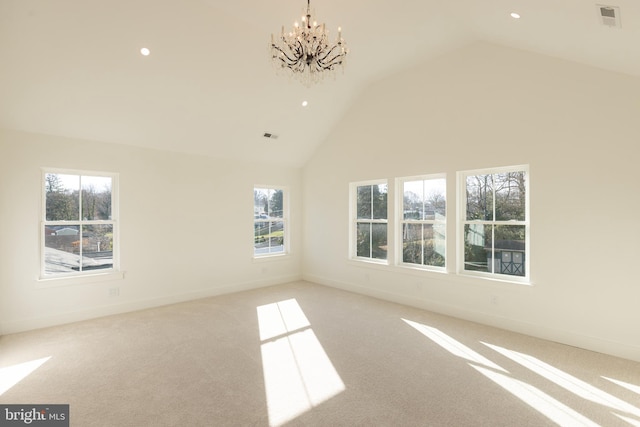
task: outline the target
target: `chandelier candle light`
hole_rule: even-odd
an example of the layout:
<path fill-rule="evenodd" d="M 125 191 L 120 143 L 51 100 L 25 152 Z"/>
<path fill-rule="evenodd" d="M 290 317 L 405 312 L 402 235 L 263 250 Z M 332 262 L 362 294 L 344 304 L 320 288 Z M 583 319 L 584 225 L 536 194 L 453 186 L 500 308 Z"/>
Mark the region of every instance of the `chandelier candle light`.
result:
<path fill-rule="evenodd" d="M 328 74 L 335 76 L 334 72 L 338 67 L 343 68 L 348 49 L 341 35 L 341 28 L 338 28 L 338 36 L 335 44 L 330 44 L 324 23 L 320 25 L 313 21 L 311 15 L 310 0 L 307 0 L 307 6 L 306 15 L 302 16 L 301 23 L 295 22 L 293 30 L 286 34 L 283 25 L 281 35 L 276 39 L 272 33 L 270 49 L 272 58 L 276 67 L 280 70 L 288 70 L 290 74 L 297 78 L 307 87 L 322 80 Z"/>

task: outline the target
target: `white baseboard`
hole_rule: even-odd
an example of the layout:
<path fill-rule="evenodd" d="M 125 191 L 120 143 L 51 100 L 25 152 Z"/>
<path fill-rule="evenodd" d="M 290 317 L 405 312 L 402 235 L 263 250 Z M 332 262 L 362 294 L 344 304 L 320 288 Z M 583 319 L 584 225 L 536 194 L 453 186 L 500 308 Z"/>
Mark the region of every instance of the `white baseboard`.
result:
<path fill-rule="evenodd" d="M 335 280 L 315 275 L 304 274 L 303 280 L 356 293 L 425 310 L 511 331 L 588 350 L 623 358 L 640 362 L 640 347 L 574 332 L 499 316 L 483 312 L 469 310 L 432 300 L 375 289 L 355 284 Z"/>
<path fill-rule="evenodd" d="M 302 280 L 301 275 L 290 275 L 261 280 L 227 284 L 183 293 L 107 305 L 47 316 L 35 317 L 0 323 L 0 335 L 16 333 L 80 321 L 162 306 L 248 290 L 255 289 Z"/>

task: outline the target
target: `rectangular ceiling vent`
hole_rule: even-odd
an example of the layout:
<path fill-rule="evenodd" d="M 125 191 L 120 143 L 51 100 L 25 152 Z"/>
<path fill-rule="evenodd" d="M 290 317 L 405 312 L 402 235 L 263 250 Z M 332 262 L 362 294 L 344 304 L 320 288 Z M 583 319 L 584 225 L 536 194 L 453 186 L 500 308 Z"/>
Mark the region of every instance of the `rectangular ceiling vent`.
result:
<path fill-rule="evenodd" d="M 599 19 L 602 24 L 608 27 L 615 28 L 621 28 L 620 12 L 620 8 L 616 6 L 610 6 L 597 4 L 596 7 L 597 7 Z"/>
<path fill-rule="evenodd" d="M 277 139 L 278 137 L 278 135 L 272 133 L 266 132 L 263 135 L 263 137 L 271 139 Z"/>

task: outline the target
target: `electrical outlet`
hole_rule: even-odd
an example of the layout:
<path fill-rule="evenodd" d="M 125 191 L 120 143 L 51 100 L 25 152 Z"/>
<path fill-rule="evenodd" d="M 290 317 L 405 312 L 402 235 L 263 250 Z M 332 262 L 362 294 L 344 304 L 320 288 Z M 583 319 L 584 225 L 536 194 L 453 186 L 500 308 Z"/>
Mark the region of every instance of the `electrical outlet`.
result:
<path fill-rule="evenodd" d="M 113 288 L 109 288 L 108 293 L 110 297 L 115 297 L 119 296 L 119 287 L 111 287 Z"/>
<path fill-rule="evenodd" d="M 490 303 L 493 305 L 498 305 L 498 296 L 494 295 L 491 295 L 490 298 Z"/>

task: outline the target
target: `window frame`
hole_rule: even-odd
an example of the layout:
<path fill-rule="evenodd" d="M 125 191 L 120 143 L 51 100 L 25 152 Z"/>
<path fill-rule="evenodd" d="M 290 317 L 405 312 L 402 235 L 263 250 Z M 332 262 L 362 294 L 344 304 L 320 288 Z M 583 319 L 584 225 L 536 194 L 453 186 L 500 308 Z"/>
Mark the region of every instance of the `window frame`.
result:
<path fill-rule="evenodd" d="M 111 276 L 115 278 L 122 277 L 120 266 L 119 200 L 119 174 L 114 172 L 44 167 L 41 171 L 40 183 L 41 187 L 41 211 L 39 224 L 40 248 L 39 254 L 40 262 L 38 280 L 45 282 L 84 278 L 94 276 Z M 93 225 L 112 225 L 112 266 L 108 268 L 81 270 L 65 273 L 46 273 L 46 245 L 45 230 L 46 226 L 59 226 L 61 225 L 82 227 Z M 47 220 L 47 205 L 46 176 L 49 174 L 73 175 L 79 177 L 80 183 L 78 198 L 78 220 Z M 83 219 L 81 214 L 82 204 L 82 176 L 89 177 L 106 177 L 111 178 L 111 219 L 92 220 Z M 79 254 L 82 254 L 82 245 L 79 245 Z"/>
<path fill-rule="evenodd" d="M 447 173 L 438 173 L 436 174 L 430 174 L 396 178 L 396 236 L 396 265 L 402 267 L 428 271 L 447 272 L 448 264 L 447 250 L 449 237 L 447 227 L 447 213 L 449 209 L 447 198 Z M 444 266 L 440 266 L 412 263 L 404 261 L 404 224 L 415 224 L 439 226 L 444 230 Z M 444 180 L 445 212 L 444 219 L 423 219 L 417 220 L 404 218 L 404 186 L 405 182 L 426 181 L 430 180 Z M 421 252 L 424 253 L 424 247 Z"/>
<path fill-rule="evenodd" d="M 289 200 L 289 190 L 287 186 L 269 185 L 261 185 L 255 184 L 253 188 L 254 201 L 252 205 L 254 209 L 253 230 L 252 237 L 253 242 L 252 247 L 252 256 L 254 260 L 263 260 L 271 258 L 286 256 L 290 255 L 290 223 Z M 270 222 L 282 222 L 283 232 L 283 250 L 280 252 L 271 252 L 256 254 L 255 249 L 256 237 L 255 232 L 257 223 L 268 223 Z M 259 218 L 256 218 L 255 205 L 255 190 L 267 190 L 282 191 L 283 203 L 282 210 L 283 208 L 282 217 L 283 218 L 271 217 L 263 219 Z"/>
<path fill-rule="evenodd" d="M 357 254 L 357 241 L 356 236 L 359 223 L 378 224 L 384 224 L 386 228 L 387 245 L 389 248 L 389 204 L 390 188 L 387 179 L 378 179 L 376 180 L 371 180 L 355 182 L 351 182 L 349 186 L 349 196 L 350 200 L 349 207 L 349 259 L 352 260 L 372 263 L 384 265 L 389 265 L 389 257 L 390 251 L 387 251 L 387 255 L 385 259 L 359 256 Z M 387 196 L 386 209 L 387 213 L 385 219 L 376 219 L 372 218 L 367 220 L 363 219 L 358 219 L 357 212 L 358 188 L 365 186 L 373 186 L 375 185 L 386 185 L 387 189 Z M 370 256 L 372 252 L 372 245 L 370 245 Z"/>
<path fill-rule="evenodd" d="M 531 233 L 530 226 L 530 184 L 531 178 L 529 165 L 520 165 L 469 170 L 457 172 L 457 236 L 456 240 L 457 254 L 457 274 L 464 276 L 477 277 L 507 282 L 530 284 L 531 277 L 530 258 Z M 469 270 L 465 269 L 465 226 L 472 224 L 492 225 L 492 271 L 495 267 L 495 247 L 493 247 L 495 226 L 505 225 L 512 226 L 524 226 L 524 275 L 512 275 L 493 271 L 489 272 Z M 492 207 L 493 215 L 493 220 L 467 220 L 467 178 L 471 176 L 484 175 L 493 175 L 514 172 L 524 172 L 525 198 L 524 220 L 495 220 L 495 214 L 496 210 L 495 193 Z"/>

